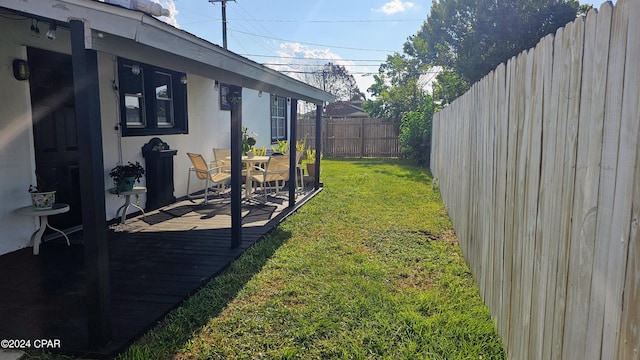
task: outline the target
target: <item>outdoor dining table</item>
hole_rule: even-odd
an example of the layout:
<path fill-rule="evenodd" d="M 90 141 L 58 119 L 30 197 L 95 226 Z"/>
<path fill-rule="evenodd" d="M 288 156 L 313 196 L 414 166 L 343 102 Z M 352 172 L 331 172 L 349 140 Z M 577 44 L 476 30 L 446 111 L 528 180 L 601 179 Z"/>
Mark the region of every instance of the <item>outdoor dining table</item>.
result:
<path fill-rule="evenodd" d="M 251 176 L 251 172 L 255 166 L 264 163 L 268 163 L 270 156 L 259 156 L 255 155 L 251 157 L 247 156 L 242 156 L 242 162 L 247 165 L 246 168 L 246 173 L 245 196 L 246 199 L 250 198 L 253 191 L 252 187 Z M 230 161 L 231 157 L 225 157 Z"/>

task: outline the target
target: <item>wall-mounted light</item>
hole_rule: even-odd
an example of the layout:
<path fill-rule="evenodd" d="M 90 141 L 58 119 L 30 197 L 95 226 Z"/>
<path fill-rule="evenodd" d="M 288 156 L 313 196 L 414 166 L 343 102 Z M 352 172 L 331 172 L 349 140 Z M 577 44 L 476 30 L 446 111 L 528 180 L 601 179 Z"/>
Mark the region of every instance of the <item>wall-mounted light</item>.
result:
<path fill-rule="evenodd" d="M 187 77 L 186 75 L 182 75 L 180 81 L 183 85 L 186 85 L 187 83 Z"/>
<path fill-rule="evenodd" d="M 30 75 L 30 70 L 28 64 L 26 60 L 19 59 L 15 59 L 13 62 L 13 69 L 14 77 L 18 80 L 22 81 L 24 80 L 28 80 Z"/>
<path fill-rule="evenodd" d="M 140 66 L 136 64 L 134 64 L 133 66 L 132 64 L 131 70 L 132 74 L 137 75 L 139 75 L 141 71 Z"/>
<path fill-rule="evenodd" d="M 39 28 L 38 27 L 38 20 L 36 20 L 32 19 L 32 23 L 30 27 L 30 29 L 33 37 L 34 36 L 39 36 L 40 32 Z"/>
<path fill-rule="evenodd" d="M 217 91 L 219 90 L 219 82 L 216 80 L 215 79 L 214 86 L 214 90 Z"/>
<path fill-rule="evenodd" d="M 259 91 L 258 94 L 259 97 L 262 97 L 263 93 L 262 91 Z"/>
<path fill-rule="evenodd" d="M 52 20 L 49 26 L 49 28 L 46 34 L 46 37 L 49 39 L 54 40 L 56 37 L 57 24 L 55 20 Z"/>

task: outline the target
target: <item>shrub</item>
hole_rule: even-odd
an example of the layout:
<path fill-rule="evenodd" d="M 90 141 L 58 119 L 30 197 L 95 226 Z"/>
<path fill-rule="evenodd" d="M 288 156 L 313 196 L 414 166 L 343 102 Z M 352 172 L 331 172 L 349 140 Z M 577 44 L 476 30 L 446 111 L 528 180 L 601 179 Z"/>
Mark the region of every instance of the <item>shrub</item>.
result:
<path fill-rule="evenodd" d="M 410 159 L 421 165 L 429 165 L 430 155 L 431 133 L 431 128 L 432 112 L 429 100 L 426 105 L 420 110 L 407 112 L 402 118 L 400 126 L 400 133 L 399 138 L 400 146 L 400 150 L 403 157 Z"/>

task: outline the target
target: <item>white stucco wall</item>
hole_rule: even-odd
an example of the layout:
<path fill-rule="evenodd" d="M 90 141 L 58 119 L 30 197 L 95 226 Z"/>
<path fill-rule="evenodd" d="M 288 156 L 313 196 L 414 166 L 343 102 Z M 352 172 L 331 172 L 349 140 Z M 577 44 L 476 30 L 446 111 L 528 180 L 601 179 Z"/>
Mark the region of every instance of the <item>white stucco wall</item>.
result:
<path fill-rule="evenodd" d="M 213 160 L 213 147 L 229 147 L 230 141 L 230 115 L 228 111 L 219 111 L 219 96 L 214 87 L 214 81 L 194 75 L 188 75 L 187 91 L 188 97 L 188 134 L 149 136 L 131 136 L 119 137 L 119 131 L 114 129 L 119 123 L 118 100 L 111 88 L 111 81 L 116 78 L 113 62 L 113 56 L 108 54 L 100 54 L 99 61 L 101 83 L 100 87 L 105 174 L 105 184 L 108 189 L 113 186 L 112 180 L 107 173 L 118 163 L 121 149 L 123 163 L 139 161 L 145 167 L 145 163 L 142 153 L 142 147 L 150 140 L 156 136 L 168 144 L 170 148 L 179 151 L 174 158 L 174 195 L 179 198 L 186 195 L 188 171 L 191 164 L 186 154 L 189 152 L 202 154 L 206 161 Z M 114 218 L 116 210 L 123 203 L 123 199 L 112 195 L 106 195 L 106 210 L 108 219 Z M 139 201 L 143 209 L 146 202 L 146 195 L 141 195 Z M 196 189 L 200 184 L 193 182 L 191 189 Z M 146 177 L 142 177 L 141 185 L 146 185 Z M 131 212 L 137 209 L 133 208 Z"/>
<path fill-rule="evenodd" d="M 258 91 L 247 89 L 243 89 L 242 97 L 243 105 L 242 110 L 243 122 L 243 126 L 247 127 L 249 132 L 254 132 L 258 134 L 256 148 L 266 147 L 267 150 L 271 150 L 271 127 L 270 118 L 271 104 L 270 106 L 271 96 L 269 93 L 264 93 L 260 97 Z M 290 139 L 290 105 L 288 102 L 287 109 L 287 138 Z"/>
<path fill-rule="evenodd" d="M 35 184 L 35 161 L 33 147 L 33 135 L 28 81 L 19 81 L 14 78 L 12 64 L 14 59 L 27 59 L 26 46 L 32 46 L 64 53 L 70 53 L 68 32 L 59 29 L 57 41 L 46 39 L 47 24 L 40 22 L 39 27 L 41 31 L 40 37 L 32 36 L 30 29 L 31 21 L 0 18 L 0 79 L 0 97 L 2 104 L 0 108 L 0 255 L 28 246 L 30 236 L 37 227 L 37 219 L 14 214 L 15 209 L 32 204 L 27 189 L 30 184 Z"/>
<path fill-rule="evenodd" d="M 27 59 L 26 48 L 30 46 L 70 54 L 69 31 L 58 26 L 57 37 L 54 41 L 46 38 L 47 24 L 40 22 L 41 37 L 32 36 L 30 30 L 31 20 L 14 20 L 0 17 L 0 86 L 0 98 L 2 102 L 0 109 L 0 255 L 29 246 L 30 236 L 38 227 L 36 219 L 15 214 L 15 208 L 30 205 L 30 196 L 27 190 L 29 184 L 35 183 L 35 166 L 29 82 L 16 80 L 13 76 L 12 63 L 14 59 Z M 174 173 L 175 197 L 186 196 L 188 169 L 191 165 L 185 153 L 190 152 L 200 153 L 208 160 L 213 159 L 213 147 L 230 147 L 230 111 L 219 111 L 219 95 L 212 80 L 188 74 L 187 94 L 188 98 L 189 133 L 184 135 L 167 135 L 157 136 L 179 152 L 174 158 Z M 144 165 L 141 149 L 153 136 L 119 137 L 119 131 L 114 128 L 119 124 L 118 99 L 112 88 L 112 83 L 116 76 L 114 55 L 98 53 L 100 99 L 102 122 L 106 215 L 107 220 L 113 219 L 117 208 L 124 202 L 123 198 L 108 194 L 106 190 L 114 186 L 108 172 L 118 163 L 122 152 L 122 161 L 138 161 Z M 269 130 L 269 115 L 268 101 L 269 97 L 266 93 L 262 98 L 266 105 L 262 111 L 257 111 L 262 105 L 250 105 L 252 95 L 243 100 L 243 110 L 250 114 L 265 114 L 252 116 L 258 127 L 264 122 L 264 132 Z M 140 203 L 144 208 L 146 196 L 140 196 Z M 269 135 L 265 136 L 259 140 L 268 141 Z M 142 178 L 142 185 L 146 185 L 146 179 Z M 258 100 L 256 91 L 253 97 Z"/>

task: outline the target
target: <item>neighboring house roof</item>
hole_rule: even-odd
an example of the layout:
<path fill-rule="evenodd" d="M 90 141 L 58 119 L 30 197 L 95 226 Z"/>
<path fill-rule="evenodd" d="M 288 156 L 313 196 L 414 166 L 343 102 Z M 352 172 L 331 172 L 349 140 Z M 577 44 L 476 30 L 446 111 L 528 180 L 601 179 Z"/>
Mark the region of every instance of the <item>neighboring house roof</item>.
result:
<path fill-rule="evenodd" d="M 362 108 L 363 101 L 359 100 L 352 101 L 338 101 L 334 103 L 327 105 L 325 109 L 324 116 L 329 117 L 337 117 L 360 118 L 368 118 L 369 116 Z"/>
<path fill-rule="evenodd" d="M 187 32 L 174 27 L 142 12 L 131 10 L 97 1 L 81 0 L 41 0 L 35 1 L 13 0 L 4 0 L 2 6 L 7 8 L 64 23 L 74 19 L 83 19 L 87 28 L 84 48 L 112 54 L 174 70 L 197 75 L 235 85 L 319 104 L 336 101 L 334 96 L 324 91 L 304 83 L 225 49 Z"/>

